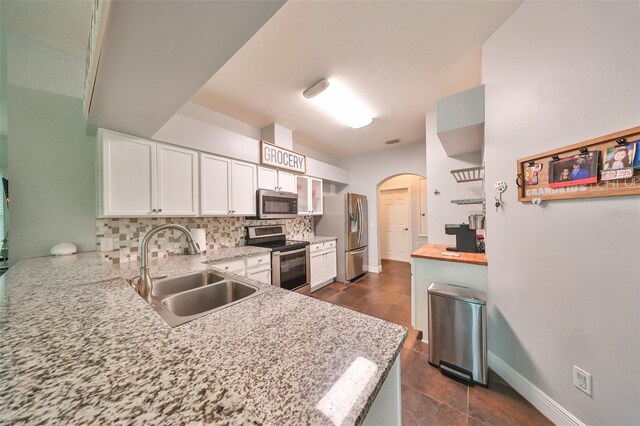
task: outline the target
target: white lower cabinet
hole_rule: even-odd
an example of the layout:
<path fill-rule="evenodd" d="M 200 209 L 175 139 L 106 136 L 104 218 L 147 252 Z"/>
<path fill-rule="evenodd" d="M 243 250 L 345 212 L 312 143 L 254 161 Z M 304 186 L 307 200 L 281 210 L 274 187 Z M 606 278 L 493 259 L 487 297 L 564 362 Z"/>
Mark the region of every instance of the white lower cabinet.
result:
<path fill-rule="evenodd" d="M 317 290 L 331 283 L 337 275 L 336 242 L 331 240 L 330 242 L 322 243 L 312 244 L 310 249 L 311 255 L 310 270 L 311 280 L 310 278 L 311 291 Z"/>
<path fill-rule="evenodd" d="M 256 281 L 261 282 L 267 284 L 271 284 L 271 269 L 262 269 L 260 270 L 252 270 L 247 272 L 247 277 Z"/>
<path fill-rule="evenodd" d="M 219 262 L 211 265 L 213 267 L 222 270 L 226 272 L 238 274 L 265 284 L 271 284 L 271 253 L 263 253 L 265 254 L 254 255 L 228 261 Z"/>

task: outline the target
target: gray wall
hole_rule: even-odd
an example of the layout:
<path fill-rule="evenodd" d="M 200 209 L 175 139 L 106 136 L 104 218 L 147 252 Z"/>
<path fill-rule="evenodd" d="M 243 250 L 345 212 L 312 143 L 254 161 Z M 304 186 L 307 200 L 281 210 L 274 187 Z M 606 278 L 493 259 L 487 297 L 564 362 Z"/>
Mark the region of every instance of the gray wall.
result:
<path fill-rule="evenodd" d="M 468 215 L 482 212 L 482 205 L 460 205 L 452 204 L 451 200 L 459 199 L 482 198 L 483 194 L 482 182 L 457 183 L 450 170 L 466 168 L 480 165 L 482 161 L 480 152 L 462 155 L 454 158 L 447 156 L 436 131 L 436 112 L 426 114 L 426 156 L 428 189 L 427 187 L 429 243 L 455 245 L 456 239 L 454 235 L 445 235 L 445 224 L 468 223 Z M 489 199 L 488 202 L 490 207 L 494 199 Z M 439 190 L 439 195 L 434 194 L 435 190 Z"/>
<path fill-rule="evenodd" d="M 349 192 L 363 194 L 368 197 L 368 219 L 369 223 L 368 242 L 368 264 L 373 267 L 380 266 L 378 235 L 378 213 L 377 209 L 378 185 L 390 177 L 402 174 L 416 174 L 422 176 L 426 175 L 425 152 L 425 141 L 407 144 L 402 144 L 376 151 L 350 157 L 340 160 L 340 166 L 349 171 L 349 184 L 342 192 Z"/>
<path fill-rule="evenodd" d="M 15 35 L 8 36 L 8 145 L 10 194 L 9 243 L 11 264 L 24 257 L 47 255 L 54 244 L 65 241 L 76 243 L 80 251 L 94 251 L 96 246 L 95 213 L 95 138 L 86 135 L 86 126 L 82 114 L 82 93 L 84 61 Z"/>
<path fill-rule="evenodd" d="M 638 424 L 640 414 L 640 196 L 548 202 L 539 207 L 517 202 L 516 188 L 512 184 L 505 194 L 504 210 L 488 209 L 487 255 L 489 262 L 489 349 L 586 424 Z M 496 180 L 515 181 L 518 158 L 636 126 L 640 123 L 640 2 L 525 2 L 483 46 L 482 80 L 486 87 L 485 160 L 488 189 Z M 574 364 L 593 374 L 593 397 L 586 396 L 572 385 L 572 368 Z"/>

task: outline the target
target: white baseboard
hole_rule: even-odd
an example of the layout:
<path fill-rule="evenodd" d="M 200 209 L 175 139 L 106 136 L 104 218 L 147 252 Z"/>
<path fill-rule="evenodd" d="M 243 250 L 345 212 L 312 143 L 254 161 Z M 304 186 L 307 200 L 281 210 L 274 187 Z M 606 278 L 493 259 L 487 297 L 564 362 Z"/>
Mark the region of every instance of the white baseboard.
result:
<path fill-rule="evenodd" d="M 556 425 L 568 425 L 585 426 L 585 424 L 536 386 L 493 353 L 489 351 L 488 353 L 489 367 L 499 375 L 521 395 Z"/>
<path fill-rule="evenodd" d="M 382 270 L 382 265 L 376 266 L 367 265 L 365 269 L 369 272 L 376 273 L 380 273 Z"/>

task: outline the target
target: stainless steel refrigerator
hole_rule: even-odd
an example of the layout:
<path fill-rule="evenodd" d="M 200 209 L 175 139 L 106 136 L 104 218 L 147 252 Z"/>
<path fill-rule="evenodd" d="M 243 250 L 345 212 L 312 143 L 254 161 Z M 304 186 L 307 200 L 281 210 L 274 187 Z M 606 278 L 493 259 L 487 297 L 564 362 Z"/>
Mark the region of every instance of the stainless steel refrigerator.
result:
<path fill-rule="evenodd" d="M 336 281 L 347 283 L 366 273 L 368 257 L 367 253 L 368 233 L 367 210 L 367 196 L 349 193 L 345 195 L 332 195 L 323 197 L 324 211 L 323 216 L 319 217 L 316 224 L 316 234 L 322 236 L 330 236 L 337 237 L 337 276 Z"/>

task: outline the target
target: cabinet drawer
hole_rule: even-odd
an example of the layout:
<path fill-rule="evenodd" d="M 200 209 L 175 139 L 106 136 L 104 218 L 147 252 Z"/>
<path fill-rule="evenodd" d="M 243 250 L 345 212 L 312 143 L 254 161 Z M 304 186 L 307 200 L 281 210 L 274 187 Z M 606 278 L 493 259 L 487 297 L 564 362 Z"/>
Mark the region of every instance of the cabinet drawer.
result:
<path fill-rule="evenodd" d="M 334 239 L 333 241 L 325 242 L 324 245 L 324 250 L 336 247 L 336 242 Z"/>
<path fill-rule="evenodd" d="M 270 253 L 266 253 L 261 255 L 253 256 L 247 258 L 247 268 L 250 268 L 266 266 L 270 266 L 270 261 L 271 257 Z"/>
<path fill-rule="evenodd" d="M 244 274 L 245 270 L 245 263 L 244 259 L 234 260 L 225 262 L 221 262 L 213 264 L 212 267 L 220 269 L 229 272 Z"/>
<path fill-rule="evenodd" d="M 312 253 L 320 251 L 322 251 L 324 246 L 323 247 L 323 243 L 316 243 L 318 244 L 314 244 L 310 245 L 310 252 Z"/>

